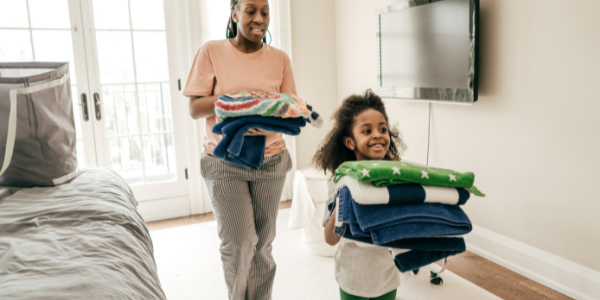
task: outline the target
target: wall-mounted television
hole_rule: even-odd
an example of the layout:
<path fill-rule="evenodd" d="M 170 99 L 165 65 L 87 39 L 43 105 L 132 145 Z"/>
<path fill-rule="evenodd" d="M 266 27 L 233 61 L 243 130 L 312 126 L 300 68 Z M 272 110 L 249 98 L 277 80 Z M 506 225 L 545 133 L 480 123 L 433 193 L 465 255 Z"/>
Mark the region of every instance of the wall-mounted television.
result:
<path fill-rule="evenodd" d="M 462 104 L 471 104 L 478 99 L 478 84 L 479 0 L 414 0 L 376 9 L 377 36 L 377 66 L 378 92 L 381 97 L 417 101 Z"/>

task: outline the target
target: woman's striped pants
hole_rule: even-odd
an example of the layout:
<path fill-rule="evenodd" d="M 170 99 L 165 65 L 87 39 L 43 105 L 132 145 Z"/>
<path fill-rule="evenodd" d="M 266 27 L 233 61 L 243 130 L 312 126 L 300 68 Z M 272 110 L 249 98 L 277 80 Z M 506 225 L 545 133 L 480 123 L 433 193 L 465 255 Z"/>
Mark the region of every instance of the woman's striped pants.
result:
<path fill-rule="evenodd" d="M 286 175 L 293 165 L 287 149 L 281 153 L 266 158 L 259 170 L 250 170 L 222 160 L 207 154 L 203 155 L 201 161 L 201 172 L 206 184 L 216 218 L 221 245 L 220 249 L 226 284 L 230 300 L 270 300 L 276 267 L 272 254 L 272 243 L 276 234 L 276 222 L 281 194 L 284 186 Z"/>

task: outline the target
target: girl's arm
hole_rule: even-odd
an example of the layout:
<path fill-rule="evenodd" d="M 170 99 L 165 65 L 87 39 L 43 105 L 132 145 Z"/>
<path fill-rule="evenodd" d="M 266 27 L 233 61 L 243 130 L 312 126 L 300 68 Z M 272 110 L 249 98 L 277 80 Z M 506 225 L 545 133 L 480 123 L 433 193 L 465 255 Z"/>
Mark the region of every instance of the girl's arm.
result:
<path fill-rule="evenodd" d="M 335 233 L 334 234 L 335 220 L 335 216 L 337 211 L 337 207 L 335 207 L 333 212 L 325 227 L 325 230 L 324 234 L 326 243 L 332 246 L 336 245 L 340 240 L 340 236 Z"/>

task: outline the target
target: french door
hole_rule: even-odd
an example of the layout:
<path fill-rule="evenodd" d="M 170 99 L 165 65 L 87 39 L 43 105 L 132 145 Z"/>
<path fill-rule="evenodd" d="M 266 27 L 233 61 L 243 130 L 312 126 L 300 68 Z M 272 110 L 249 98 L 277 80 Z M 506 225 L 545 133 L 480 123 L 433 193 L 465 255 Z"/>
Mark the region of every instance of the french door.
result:
<path fill-rule="evenodd" d="M 177 43 L 176 15 L 167 4 L 170 0 L 0 0 L 0 61 L 69 61 L 77 136 L 78 159 L 81 167 L 105 167 L 116 171 L 127 181 L 139 202 L 184 197 L 188 195 L 183 129 L 183 113 L 178 78 Z"/>

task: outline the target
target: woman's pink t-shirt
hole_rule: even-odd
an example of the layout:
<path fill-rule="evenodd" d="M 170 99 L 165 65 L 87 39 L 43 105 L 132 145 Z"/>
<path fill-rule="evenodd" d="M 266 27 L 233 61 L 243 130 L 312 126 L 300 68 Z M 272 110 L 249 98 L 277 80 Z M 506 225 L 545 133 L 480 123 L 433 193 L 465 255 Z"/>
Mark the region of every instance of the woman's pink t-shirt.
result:
<path fill-rule="evenodd" d="M 296 95 L 296 88 L 289 58 L 285 52 L 265 44 L 258 51 L 251 53 L 244 53 L 235 48 L 228 40 L 208 41 L 199 49 L 192 66 L 183 94 L 188 97 L 193 96 L 205 96 L 220 95 L 241 89 L 256 89 L 274 93 L 286 93 Z M 212 133 L 212 127 L 220 120 L 214 115 L 206 118 L 206 124 L 205 129 L 206 133 L 203 144 L 205 153 L 212 154 L 212 151 L 223 137 Z M 267 136 L 265 156 L 275 155 L 285 150 L 285 143 L 281 133 Z"/>

